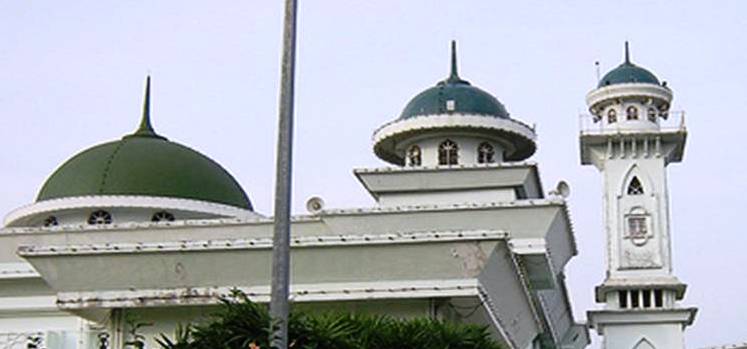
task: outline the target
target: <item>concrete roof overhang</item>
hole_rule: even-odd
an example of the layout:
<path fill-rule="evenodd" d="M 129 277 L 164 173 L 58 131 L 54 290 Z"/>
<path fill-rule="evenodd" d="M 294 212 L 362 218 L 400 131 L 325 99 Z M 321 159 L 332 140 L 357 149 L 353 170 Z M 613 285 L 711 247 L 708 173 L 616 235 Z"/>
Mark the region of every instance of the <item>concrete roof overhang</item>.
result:
<path fill-rule="evenodd" d="M 565 203 L 560 198 L 474 205 L 425 206 L 334 210 L 325 210 L 316 215 L 294 216 L 292 226 L 292 273 L 294 300 L 300 302 L 407 298 L 480 297 L 496 327 L 505 329 L 506 340 L 520 347 L 542 330 L 543 309 L 538 309 L 532 299 L 534 290 L 556 288 L 564 282 L 558 279 L 565 264 L 577 252 Z M 138 223 L 104 228 L 46 229 L 17 228 L 0 231 L 0 262 L 18 262 L 16 254 L 29 262 L 56 294 L 60 308 L 91 318 L 103 316 L 110 308 L 212 304 L 231 287 L 241 287 L 260 301 L 267 297 L 271 257 L 272 218 L 258 218 L 247 220 L 234 219 L 180 222 L 165 224 Z"/>
<path fill-rule="evenodd" d="M 497 164 L 485 164 L 427 167 L 429 166 L 407 167 L 361 168 L 353 170 L 355 175 L 372 196 L 377 199 L 382 195 L 397 193 L 428 192 L 521 187 L 537 188 L 535 193 L 529 193 L 531 198 L 543 198 L 543 191 L 536 164 L 532 162 L 506 162 Z"/>
<path fill-rule="evenodd" d="M 595 164 L 595 159 L 604 158 L 608 147 L 617 146 L 621 142 L 629 141 L 632 139 L 649 139 L 653 141 L 657 140 L 661 145 L 661 149 L 657 150 L 651 150 L 658 152 L 657 156 L 662 156 L 666 158 L 667 162 L 677 162 L 681 161 L 684 155 L 684 151 L 687 137 L 687 131 L 685 126 L 672 129 L 649 130 L 645 131 L 632 129 L 628 130 L 621 129 L 617 130 L 583 130 L 580 134 L 580 155 L 582 164 Z"/>
<path fill-rule="evenodd" d="M 642 324 L 669 323 L 678 323 L 684 326 L 692 325 L 698 308 L 671 308 L 669 309 L 653 309 L 599 310 L 586 312 L 591 327 L 596 329 L 599 335 L 604 335 L 604 327 L 618 325 L 628 325 L 632 322 Z"/>

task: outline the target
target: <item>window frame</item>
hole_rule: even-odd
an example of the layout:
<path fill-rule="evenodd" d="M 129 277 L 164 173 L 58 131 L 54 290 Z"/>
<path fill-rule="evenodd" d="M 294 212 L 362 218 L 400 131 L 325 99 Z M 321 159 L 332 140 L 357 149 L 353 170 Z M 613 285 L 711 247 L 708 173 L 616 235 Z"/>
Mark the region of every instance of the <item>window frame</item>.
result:
<path fill-rule="evenodd" d="M 408 148 L 407 155 L 407 164 L 410 166 L 421 166 L 422 164 L 422 149 L 417 145 L 413 145 Z"/>
<path fill-rule="evenodd" d="M 645 190 L 643 184 L 638 177 L 639 176 L 633 176 L 633 177 L 628 183 L 628 185 L 626 189 L 626 194 L 630 196 L 634 196 L 643 195 L 645 194 Z"/>
<path fill-rule="evenodd" d="M 477 162 L 480 164 L 484 164 L 495 163 L 495 147 L 488 142 L 482 142 L 478 145 L 477 152 Z"/>
<path fill-rule="evenodd" d="M 607 112 L 607 123 L 610 124 L 617 123 L 617 113 L 616 109 L 612 108 L 610 108 Z"/>
<path fill-rule="evenodd" d="M 105 210 L 97 210 L 90 213 L 87 222 L 90 225 L 107 225 L 113 223 L 113 218 L 110 212 Z"/>
<path fill-rule="evenodd" d="M 629 120 L 639 120 L 639 111 L 637 107 L 633 105 L 631 105 L 626 108 L 626 119 Z"/>
<path fill-rule="evenodd" d="M 459 164 L 459 147 L 457 143 L 450 139 L 446 139 L 438 145 L 438 164 L 446 166 L 457 165 Z"/>

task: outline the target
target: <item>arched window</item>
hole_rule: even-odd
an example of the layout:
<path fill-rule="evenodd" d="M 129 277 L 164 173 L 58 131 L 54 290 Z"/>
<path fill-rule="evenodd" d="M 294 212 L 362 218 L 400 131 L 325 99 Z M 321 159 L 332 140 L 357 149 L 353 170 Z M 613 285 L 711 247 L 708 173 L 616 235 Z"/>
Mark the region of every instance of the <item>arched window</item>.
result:
<path fill-rule="evenodd" d="M 174 215 L 166 211 L 160 211 L 155 213 L 154 213 L 151 219 L 152 222 L 171 222 L 175 220 L 175 219 Z"/>
<path fill-rule="evenodd" d="M 439 145 L 438 154 L 439 165 L 454 165 L 458 164 L 458 147 L 456 143 L 448 139 Z"/>
<path fill-rule="evenodd" d="M 638 108 L 637 108 L 634 106 L 629 106 L 626 110 L 627 116 L 627 120 L 638 120 Z"/>
<path fill-rule="evenodd" d="M 484 142 L 478 146 L 478 155 L 477 160 L 479 164 L 487 163 L 491 163 L 495 162 L 495 149 L 490 143 Z"/>
<path fill-rule="evenodd" d="M 88 224 L 93 225 L 111 224 L 112 222 L 112 217 L 110 213 L 106 211 L 102 210 L 98 210 L 91 213 L 88 219 Z"/>
<path fill-rule="evenodd" d="M 657 112 L 656 111 L 654 108 L 649 108 L 647 112 L 648 120 L 655 123 L 656 121 Z"/>
<path fill-rule="evenodd" d="M 607 115 L 608 123 L 610 124 L 618 122 L 617 121 L 616 109 L 612 108 L 608 110 Z"/>
<path fill-rule="evenodd" d="M 642 185 L 638 177 L 633 177 L 633 178 L 630 182 L 627 189 L 627 194 L 630 195 L 640 195 L 644 194 L 644 190 Z"/>
<path fill-rule="evenodd" d="M 408 162 L 410 166 L 420 166 L 422 162 L 421 157 L 421 150 L 419 146 L 415 145 L 414 145 L 409 148 L 407 156 L 408 158 Z"/>
<path fill-rule="evenodd" d="M 44 220 L 43 225 L 45 227 L 49 227 L 56 226 L 58 225 L 58 221 L 56 217 L 54 216 L 49 216 Z"/>

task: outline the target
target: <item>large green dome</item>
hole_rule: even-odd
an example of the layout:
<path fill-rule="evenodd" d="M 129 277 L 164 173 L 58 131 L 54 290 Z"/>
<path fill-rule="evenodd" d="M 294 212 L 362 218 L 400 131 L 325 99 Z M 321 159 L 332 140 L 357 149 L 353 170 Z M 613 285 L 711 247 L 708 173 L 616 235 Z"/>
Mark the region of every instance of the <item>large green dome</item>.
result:
<path fill-rule="evenodd" d="M 191 199 L 223 204 L 251 210 L 252 206 L 247 196 L 235 179 L 221 166 L 209 158 L 190 148 L 168 140 L 154 132 L 150 124 L 148 107 L 149 99 L 146 91 L 146 103 L 143 120 L 138 131 L 119 140 L 94 146 L 74 156 L 59 167 L 47 180 L 38 194 L 37 201 L 69 197 L 99 195 L 133 195 Z"/>
<path fill-rule="evenodd" d="M 59 167 L 44 184 L 36 201 L 67 197 L 98 195 L 135 195 L 193 199 L 230 205 L 251 210 L 251 204 L 243 190 L 230 174 L 225 171 L 221 166 L 207 157 L 187 147 L 158 137 L 136 136 L 129 136 L 120 140 L 95 146 L 76 155 Z"/>
<path fill-rule="evenodd" d="M 599 88 L 610 85 L 628 83 L 646 83 L 659 85 L 660 83 L 657 77 L 649 71 L 632 63 L 629 54 L 628 44 L 626 41 L 625 46 L 625 61 L 617 67 L 604 75 L 598 84 Z"/>

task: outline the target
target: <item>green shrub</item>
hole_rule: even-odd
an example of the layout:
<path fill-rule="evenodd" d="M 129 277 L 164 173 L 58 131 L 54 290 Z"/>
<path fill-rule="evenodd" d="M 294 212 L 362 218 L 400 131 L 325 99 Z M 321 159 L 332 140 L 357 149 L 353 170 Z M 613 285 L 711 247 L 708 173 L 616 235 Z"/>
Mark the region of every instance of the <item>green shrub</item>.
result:
<path fill-rule="evenodd" d="M 292 312 L 289 321 L 289 347 L 300 349 L 498 349 L 502 347 L 490 337 L 485 327 L 469 324 L 459 324 L 425 318 L 411 319 L 399 319 L 387 316 L 340 313 L 322 313 Z M 178 328 L 174 340 L 163 334 L 157 340 L 163 349 L 229 349 L 270 348 L 268 341 L 270 333 L 270 316 L 266 307 L 252 302 L 243 292 L 235 291 L 231 297 L 222 299 L 218 310 L 202 323 Z"/>

